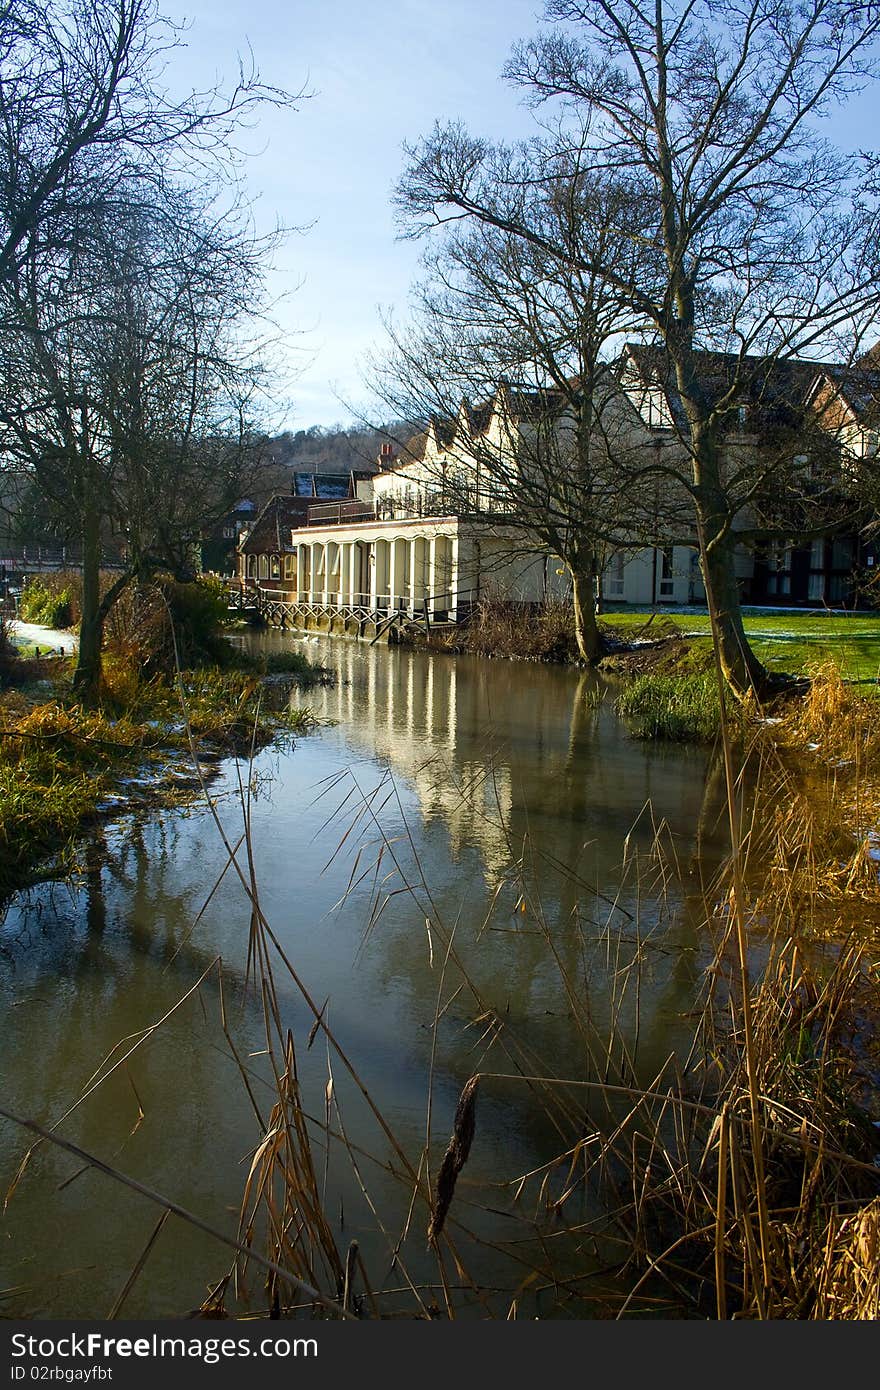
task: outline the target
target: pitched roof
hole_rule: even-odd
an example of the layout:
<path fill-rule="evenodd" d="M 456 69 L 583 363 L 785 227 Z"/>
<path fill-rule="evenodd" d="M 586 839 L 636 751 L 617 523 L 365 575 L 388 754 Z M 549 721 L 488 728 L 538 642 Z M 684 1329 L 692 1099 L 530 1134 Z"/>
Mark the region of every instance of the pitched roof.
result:
<path fill-rule="evenodd" d="M 296 496 L 328 500 L 341 500 L 351 497 L 352 473 L 320 473 L 312 471 L 296 471 L 293 475 L 294 484 L 293 491 Z"/>
<path fill-rule="evenodd" d="M 823 376 L 838 391 L 858 423 L 867 426 L 875 426 L 880 423 L 880 343 L 850 367 L 831 367 L 824 369 Z"/>
<path fill-rule="evenodd" d="M 290 495 L 275 495 L 268 501 L 256 519 L 240 548 L 244 554 L 281 554 L 291 550 L 290 531 L 301 522 L 308 509 L 307 499 Z"/>
<path fill-rule="evenodd" d="M 781 359 L 758 355 L 727 353 L 705 350 L 694 350 L 693 357 L 699 382 L 704 388 L 718 393 L 719 397 L 735 383 L 741 387 L 741 394 L 748 400 L 754 401 L 769 393 L 777 397 L 783 391 L 793 400 L 796 396 L 802 400 L 823 365 L 819 362 L 796 359 Z M 666 388 L 674 390 L 674 371 L 666 349 L 660 345 L 627 343 L 622 356 L 636 368 L 645 385 L 662 383 Z"/>
<path fill-rule="evenodd" d="M 711 404 L 719 405 L 732 390 L 728 408 L 749 407 L 750 428 L 769 428 L 780 425 L 791 425 L 801 412 L 823 367 L 821 363 L 795 359 L 784 359 L 755 355 L 696 350 L 693 355 L 698 384 Z M 629 372 L 645 389 L 658 388 L 662 391 L 673 421 L 682 426 L 685 421 L 673 367 L 664 346 L 627 343 L 618 364 L 622 378 Z"/>

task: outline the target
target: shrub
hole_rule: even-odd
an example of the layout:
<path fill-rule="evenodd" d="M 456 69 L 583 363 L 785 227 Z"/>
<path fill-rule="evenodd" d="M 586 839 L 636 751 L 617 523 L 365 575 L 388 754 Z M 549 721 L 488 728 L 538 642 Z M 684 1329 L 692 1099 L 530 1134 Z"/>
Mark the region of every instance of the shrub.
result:
<path fill-rule="evenodd" d="M 128 663 L 146 678 L 171 676 L 175 669 L 175 650 L 182 668 L 203 665 L 229 665 L 232 658 L 231 648 L 221 635 L 221 627 L 226 615 L 226 604 L 219 585 L 210 581 L 179 582 L 169 574 L 159 574 L 150 582 L 130 585 L 115 604 L 106 627 L 105 635 L 108 652 L 120 663 Z"/>
<path fill-rule="evenodd" d="M 302 652 L 291 650 L 287 651 L 272 652 L 267 655 L 265 661 L 266 673 L 271 674 L 288 674 L 301 677 L 310 681 L 314 681 L 317 673 L 321 672 L 323 668 L 316 668 Z"/>
<path fill-rule="evenodd" d="M 40 579 L 32 579 L 24 588 L 21 597 L 19 610 L 22 620 L 56 628 L 65 628 L 70 626 L 73 621 L 71 594 L 68 588 L 55 589 L 48 586 Z"/>

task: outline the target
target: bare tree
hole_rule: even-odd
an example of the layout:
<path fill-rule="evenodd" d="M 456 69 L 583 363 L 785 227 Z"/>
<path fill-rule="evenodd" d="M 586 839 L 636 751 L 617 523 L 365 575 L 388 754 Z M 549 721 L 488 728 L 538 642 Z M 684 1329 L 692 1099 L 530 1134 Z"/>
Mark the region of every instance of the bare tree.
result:
<path fill-rule="evenodd" d="M 235 137 L 254 110 L 265 103 L 289 106 L 292 96 L 262 83 L 256 70 L 239 65 L 238 81 L 227 95 L 219 87 L 172 101 L 162 88 L 161 75 L 165 55 L 180 43 L 182 27 L 161 16 L 156 0 L 0 0 L 0 284 L 13 270 L 24 246 L 40 227 L 85 209 L 111 182 L 129 176 L 135 167 L 139 176 L 166 179 L 174 170 L 210 167 L 214 176 L 236 162 Z"/>
<path fill-rule="evenodd" d="M 611 553 L 632 541 L 633 499 L 628 499 L 616 454 L 623 445 L 618 391 L 605 360 L 614 341 L 633 321 L 626 299 L 599 267 L 624 278 L 634 254 L 629 230 L 641 214 L 641 200 L 622 185 L 586 178 L 577 161 L 548 185 L 527 149 L 496 153 L 492 173 L 499 186 L 523 189 L 519 218 L 531 233 L 528 239 L 485 221 L 449 232 L 441 248 L 426 258 L 427 278 L 417 290 L 412 321 L 401 331 L 389 325 L 392 347 L 385 359 L 373 363 L 369 383 L 398 416 L 445 419 L 452 423 L 450 454 L 461 458 L 463 480 L 480 475 L 485 522 L 493 516 L 506 530 L 541 543 L 562 560 L 570 578 L 578 650 L 583 660 L 595 661 L 603 650 L 594 600 Z M 577 257 L 567 261 L 545 252 L 542 243 L 576 246 Z M 441 484 L 455 502 L 454 467 L 448 468 Z M 506 420 L 502 434 L 486 428 L 492 413 Z M 466 509 L 475 505 L 467 495 L 456 500 Z"/>
<path fill-rule="evenodd" d="M 7 287 L 7 302 L 15 305 L 4 340 L 4 396 L 17 404 L 1 412 L 5 446 L 32 475 L 50 515 L 77 529 L 83 548 L 83 609 L 75 684 L 86 699 L 94 698 L 100 685 L 102 628 L 110 609 L 127 584 L 161 568 L 183 573 L 200 529 L 223 513 L 245 486 L 245 466 L 260 441 L 251 419 L 262 370 L 256 335 L 245 332 L 260 298 L 265 246 L 254 238 L 246 221 L 216 215 L 191 192 L 168 190 L 162 200 L 136 184 L 118 189 L 67 229 L 65 240 L 50 261 L 42 238 L 33 238 L 34 255 L 21 259 Z M 126 564 L 102 599 L 98 587 L 102 539 L 121 541 Z"/>
<path fill-rule="evenodd" d="M 252 443 L 251 406 L 260 370 L 245 323 L 261 300 L 265 251 L 253 236 L 237 178 L 242 154 L 236 142 L 260 105 L 293 106 L 294 96 L 263 84 L 255 70 L 239 66 L 238 79 L 229 95 L 218 88 L 172 100 L 161 85 L 164 59 L 180 41 L 180 28 L 162 17 L 155 0 L 0 0 L 0 311 L 3 379 L 0 394 L 4 471 L 20 466 L 35 480 L 48 508 L 80 530 L 84 553 L 84 601 L 77 684 L 91 697 L 98 687 L 102 623 L 121 586 L 158 563 L 180 567 L 182 548 L 193 541 L 199 524 L 230 503 L 244 448 Z M 101 536 L 124 537 L 129 567 L 102 602 L 97 598 Z"/>
<path fill-rule="evenodd" d="M 455 126 L 439 127 L 413 150 L 397 196 L 405 225 L 413 235 L 461 218 L 498 228 L 567 266 L 600 275 L 622 295 L 664 357 L 658 375 L 671 404 L 675 446 L 640 466 L 642 474 L 661 473 L 690 494 L 707 596 L 717 614 L 722 665 L 731 688 L 741 695 L 767 677 L 744 637 L 735 567 L 736 531 L 758 494 L 768 495 L 775 470 L 792 465 L 785 451 L 729 449 L 742 411 L 782 397 L 797 377 L 787 365 L 802 357 L 856 356 L 876 329 L 880 291 L 877 200 L 869 162 L 834 150 L 818 133 L 822 117 L 877 76 L 880 6 L 818 0 L 793 8 L 782 0 L 594 0 L 551 0 L 545 15 L 556 27 L 515 51 L 506 73 L 546 115 L 532 150 L 548 184 L 576 157 L 587 174 L 635 183 L 652 212 L 648 228 L 641 218 L 631 237 L 640 254 L 635 277 L 598 264 L 576 244 L 536 233 L 522 214 L 524 188 L 495 178 L 498 150 Z M 706 371 L 705 349 L 724 354 L 724 371 Z"/>

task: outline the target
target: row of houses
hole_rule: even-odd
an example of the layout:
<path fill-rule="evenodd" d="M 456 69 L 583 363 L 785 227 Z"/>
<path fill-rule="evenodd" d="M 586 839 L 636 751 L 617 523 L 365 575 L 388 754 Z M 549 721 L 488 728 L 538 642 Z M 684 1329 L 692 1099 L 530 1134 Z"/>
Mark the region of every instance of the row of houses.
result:
<path fill-rule="evenodd" d="M 400 448 L 385 443 L 374 468 L 332 477 L 297 479 L 292 494 L 274 496 L 257 516 L 245 518 L 237 539 L 238 574 L 242 584 L 286 601 L 333 611 L 355 609 L 429 615 L 436 621 L 456 621 L 487 593 L 528 604 L 567 594 L 570 583 L 566 568 L 548 546 L 531 533 L 521 505 L 537 431 L 550 408 L 556 431 L 565 431 L 566 412 L 544 392 L 514 390 L 505 384 L 475 410 L 465 401 L 456 420 L 436 421 Z M 802 362 L 776 371 L 774 395 L 758 372 L 733 410 L 726 445 L 733 470 L 765 445 L 770 433 L 801 448 L 791 419 L 809 420 L 812 436 L 827 439 L 843 484 L 849 459 L 873 466 L 880 441 L 880 355 L 877 348 L 852 370 Z M 756 517 L 745 507 L 737 521 L 744 538 L 737 548 L 737 571 L 744 602 L 773 605 L 854 606 L 862 601 L 878 557 L 869 529 L 828 527 L 806 539 L 746 540 Z M 675 394 L 659 350 L 630 344 L 607 376 L 602 428 L 611 492 L 617 469 L 622 496 L 632 460 L 682 447 Z M 668 543 L 645 544 L 626 502 L 617 523 L 617 540 L 606 545 L 600 597 L 604 605 L 686 605 L 704 600 L 696 547 L 672 516 L 680 506 L 669 492 L 662 497 L 653 531 L 668 531 Z M 725 381 L 731 359 L 705 352 L 700 361 L 707 383 Z"/>

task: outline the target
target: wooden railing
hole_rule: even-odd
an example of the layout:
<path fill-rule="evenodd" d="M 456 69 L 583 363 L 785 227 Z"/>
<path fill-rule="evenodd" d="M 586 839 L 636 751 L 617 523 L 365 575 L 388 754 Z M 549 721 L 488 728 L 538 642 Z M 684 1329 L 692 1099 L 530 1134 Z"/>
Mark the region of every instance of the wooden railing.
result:
<path fill-rule="evenodd" d="M 477 598 L 476 590 L 450 591 L 413 601 L 400 596 L 357 594 L 347 603 L 334 598 L 292 594 L 249 581 L 237 580 L 227 586 L 230 606 L 242 611 L 255 613 L 271 625 L 301 627 L 336 621 L 346 626 L 356 625 L 359 635 L 369 634 L 374 641 L 394 626 L 411 625 L 429 630 L 433 624 L 462 621 Z"/>

